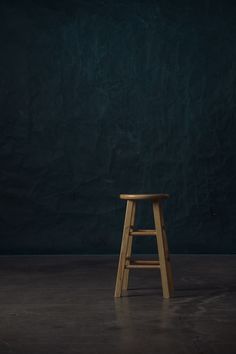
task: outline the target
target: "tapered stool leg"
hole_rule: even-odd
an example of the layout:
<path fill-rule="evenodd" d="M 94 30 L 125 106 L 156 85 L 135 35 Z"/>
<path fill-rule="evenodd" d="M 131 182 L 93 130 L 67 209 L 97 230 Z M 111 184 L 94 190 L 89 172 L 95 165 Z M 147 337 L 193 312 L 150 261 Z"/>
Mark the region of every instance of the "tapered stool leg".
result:
<path fill-rule="evenodd" d="M 129 278 L 129 274 L 130 270 L 129 269 L 125 269 L 124 271 L 124 275 L 123 279 L 122 288 L 123 290 L 127 290 L 128 286 Z M 132 245 L 133 237 L 130 237 L 129 235 L 128 242 L 126 258 L 130 258 L 131 256 L 132 249 Z M 134 202 L 133 207 L 131 218 L 131 223 L 130 228 L 133 229 L 135 220 L 136 206 L 136 202 Z M 130 260 L 126 260 L 126 265 L 130 264 Z"/>
<path fill-rule="evenodd" d="M 172 296 L 173 290 L 173 286 L 172 275 L 170 270 L 171 268 L 170 266 L 167 245 L 166 234 L 164 233 L 163 222 L 163 214 L 162 214 L 160 202 L 156 201 L 154 202 L 153 203 L 153 207 L 154 219 L 157 236 L 157 244 L 159 256 L 160 265 L 161 279 L 162 283 L 163 295 L 164 298 L 168 298 Z"/>
<path fill-rule="evenodd" d="M 122 286 L 124 275 L 126 258 L 128 246 L 130 227 L 131 227 L 132 215 L 134 205 L 133 201 L 128 200 L 127 202 L 125 218 L 123 232 L 121 246 L 119 261 L 117 276 L 116 281 L 115 293 L 114 295 L 115 297 L 119 297 L 121 296 Z"/>
<path fill-rule="evenodd" d="M 161 222 L 163 234 L 163 239 L 165 252 L 167 267 L 167 274 L 169 287 L 170 291 L 170 295 L 173 296 L 174 290 L 173 276 L 171 264 L 170 260 L 169 249 L 167 240 L 166 229 L 164 221 L 163 210 L 161 203 L 159 205 L 160 210 Z"/>

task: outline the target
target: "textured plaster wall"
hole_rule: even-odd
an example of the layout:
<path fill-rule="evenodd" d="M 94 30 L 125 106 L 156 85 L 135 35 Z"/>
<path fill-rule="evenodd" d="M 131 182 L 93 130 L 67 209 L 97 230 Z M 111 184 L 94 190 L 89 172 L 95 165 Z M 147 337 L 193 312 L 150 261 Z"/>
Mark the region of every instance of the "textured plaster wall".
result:
<path fill-rule="evenodd" d="M 0 247 L 1 253 L 116 253 L 119 249 L 124 213 L 124 203 L 118 200 L 119 193 L 132 192 L 163 192 L 171 194 L 171 199 L 166 203 L 165 212 L 171 252 L 194 253 L 236 252 L 235 164 L 236 52 L 236 7 L 234 2 L 218 1 L 134 1 L 130 0 L 110 1 L 51 0 L 1 1 L 0 5 L 0 224 L 1 230 Z M 146 205 L 138 210 L 138 223 L 148 225 L 152 223 L 151 208 Z M 135 246 L 136 251 L 148 252 L 156 244 L 150 240 L 146 242 L 139 240 Z"/>

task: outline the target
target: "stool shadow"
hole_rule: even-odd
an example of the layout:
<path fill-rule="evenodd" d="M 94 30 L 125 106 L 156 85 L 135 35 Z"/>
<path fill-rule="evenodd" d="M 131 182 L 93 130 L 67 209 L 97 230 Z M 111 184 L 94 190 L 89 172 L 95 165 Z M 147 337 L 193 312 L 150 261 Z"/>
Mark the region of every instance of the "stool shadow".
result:
<path fill-rule="evenodd" d="M 126 297 L 130 297 L 155 296 L 162 296 L 162 288 L 160 287 L 133 287 L 131 288 L 130 288 L 126 291 L 124 291 L 123 296 Z"/>
<path fill-rule="evenodd" d="M 182 288 L 183 287 L 176 287 L 174 290 L 174 294 L 173 298 L 199 297 L 201 296 L 216 294 L 227 294 L 236 292 L 236 287 L 235 285 L 231 285 L 225 284 L 225 286 L 206 286 Z M 162 295 L 162 288 L 160 287 L 133 287 L 128 289 L 128 291 L 124 292 L 124 297 L 132 297 L 151 296 Z"/>

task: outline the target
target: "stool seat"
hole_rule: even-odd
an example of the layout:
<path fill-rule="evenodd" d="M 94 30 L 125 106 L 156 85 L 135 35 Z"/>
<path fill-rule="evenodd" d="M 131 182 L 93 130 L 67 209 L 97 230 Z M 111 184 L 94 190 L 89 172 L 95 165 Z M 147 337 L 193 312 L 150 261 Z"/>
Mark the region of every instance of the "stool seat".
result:
<path fill-rule="evenodd" d="M 168 199 L 169 197 L 169 195 L 167 194 L 120 194 L 120 199 L 129 200 L 155 200 L 155 201 L 159 200 Z"/>

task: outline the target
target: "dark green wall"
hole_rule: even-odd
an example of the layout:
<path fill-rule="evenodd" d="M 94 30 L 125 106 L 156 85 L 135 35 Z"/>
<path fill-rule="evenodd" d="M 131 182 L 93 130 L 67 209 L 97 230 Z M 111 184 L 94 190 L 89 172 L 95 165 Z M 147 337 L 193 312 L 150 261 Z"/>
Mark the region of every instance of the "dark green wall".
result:
<path fill-rule="evenodd" d="M 236 2 L 218 1 L 135 1 L 131 0 L 107 1 L 54 0 L 16 1 L 1 1 L 0 14 L 0 168 L 0 193 L 1 253 L 116 253 L 119 249 L 125 204 L 117 199 L 120 192 L 169 192 L 172 197 L 166 204 L 165 212 L 171 252 L 189 253 L 230 253 L 236 251 L 235 165 L 236 51 Z M 138 223 L 151 224 L 151 208 L 138 210 Z M 138 241 L 136 251 L 148 251 L 154 243 Z"/>

